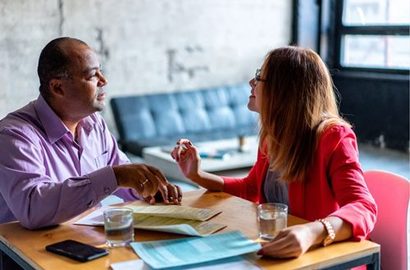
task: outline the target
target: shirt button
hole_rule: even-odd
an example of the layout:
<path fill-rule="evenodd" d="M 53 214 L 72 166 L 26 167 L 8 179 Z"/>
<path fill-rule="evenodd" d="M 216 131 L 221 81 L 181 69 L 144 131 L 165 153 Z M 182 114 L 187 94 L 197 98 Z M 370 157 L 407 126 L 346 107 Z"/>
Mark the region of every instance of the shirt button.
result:
<path fill-rule="evenodd" d="M 104 193 L 107 195 L 109 195 L 111 192 L 110 188 L 108 187 L 104 187 Z"/>

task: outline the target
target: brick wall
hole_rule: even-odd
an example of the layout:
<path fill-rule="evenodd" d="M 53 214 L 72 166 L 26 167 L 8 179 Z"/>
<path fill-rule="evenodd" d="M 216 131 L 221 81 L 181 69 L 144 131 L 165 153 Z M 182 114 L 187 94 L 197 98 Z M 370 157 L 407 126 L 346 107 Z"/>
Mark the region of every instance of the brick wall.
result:
<path fill-rule="evenodd" d="M 37 97 L 38 93 L 37 63 L 40 52 L 47 42 L 59 36 L 68 36 L 80 38 L 96 49 L 100 56 L 104 71 L 109 81 L 106 88 L 110 96 L 186 90 L 204 87 L 238 83 L 248 81 L 262 61 L 265 55 L 270 49 L 289 44 L 291 36 L 291 1 L 286 0 L 139 0 L 1 0 L 0 5 L 0 118 Z M 111 112 L 108 107 L 103 113 L 110 127 L 113 128 Z"/>

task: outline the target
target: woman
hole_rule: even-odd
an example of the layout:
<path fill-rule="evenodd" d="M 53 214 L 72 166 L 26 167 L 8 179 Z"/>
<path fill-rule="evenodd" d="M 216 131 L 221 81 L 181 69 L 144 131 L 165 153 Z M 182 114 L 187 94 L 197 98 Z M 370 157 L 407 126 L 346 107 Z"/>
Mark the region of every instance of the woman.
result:
<path fill-rule="evenodd" d="M 251 92 L 247 108 L 260 114 L 260 142 L 257 160 L 247 177 L 241 179 L 222 177 L 202 171 L 200 167 L 200 160 L 197 149 L 186 139 L 180 140 L 172 153 L 173 158 L 177 161 L 184 175 L 209 190 L 222 191 L 259 203 L 266 202 L 282 202 L 288 204 L 290 214 L 306 219 L 311 222 L 301 225 L 291 226 L 283 230 L 270 242 L 264 244 L 259 254 L 282 258 L 297 257 L 306 252 L 310 247 L 320 244 L 327 245 L 335 241 L 342 241 L 347 239 L 358 240 L 366 238 L 375 224 L 377 211 L 375 202 L 367 188 L 359 162 L 356 138 L 350 126 L 339 114 L 332 82 L 328 69 L 318 55 L 311 50 L 295 47 L 286 47 L 272 50 L 267 56 L 261 68 L 250 82 Z"/>

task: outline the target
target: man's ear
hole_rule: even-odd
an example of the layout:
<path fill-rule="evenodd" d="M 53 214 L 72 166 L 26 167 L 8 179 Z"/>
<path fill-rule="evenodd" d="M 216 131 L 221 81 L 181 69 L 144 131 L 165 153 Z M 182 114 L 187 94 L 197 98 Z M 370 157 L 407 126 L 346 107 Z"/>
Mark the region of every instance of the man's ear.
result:
<path fill-rule="evenodd" d="M 64 96 L 63 84 L 61 79 L 51 79 L 49 82 L 49 88 L 52 95 L 60 96 Z"/>

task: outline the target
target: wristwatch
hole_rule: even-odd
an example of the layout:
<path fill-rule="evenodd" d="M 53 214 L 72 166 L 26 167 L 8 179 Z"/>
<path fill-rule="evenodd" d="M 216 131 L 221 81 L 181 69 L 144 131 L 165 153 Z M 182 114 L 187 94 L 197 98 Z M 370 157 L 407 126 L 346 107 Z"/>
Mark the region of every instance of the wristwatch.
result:
<path fill-rule="evenodd" d="M 336 237 L 335 232 L 332 225 L 328 220 L 324 219 L 318 219 L 317 221 L 321 222 L 324 226 L 327 232 L 327 236 L 325 238 L 322 243 L 323 246 L 327 246 L 334 242 L 335 238 Z"/>

